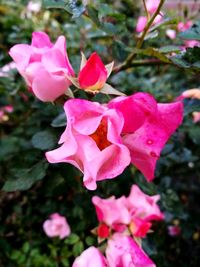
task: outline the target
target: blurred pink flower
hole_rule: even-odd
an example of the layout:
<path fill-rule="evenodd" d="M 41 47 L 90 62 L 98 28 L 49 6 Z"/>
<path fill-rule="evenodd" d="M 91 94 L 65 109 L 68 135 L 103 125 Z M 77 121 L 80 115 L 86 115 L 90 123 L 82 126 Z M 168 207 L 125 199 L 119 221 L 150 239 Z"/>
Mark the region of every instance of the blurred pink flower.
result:
<path fill-rule="evenodd" d="M 194 40 L 185 40 L 184 43 L 184 48 L 190 47 L 191 48 L 196 47 L 194 46 L 200 47 L 200 41 Z"/>
<path fill-rule="evenodd" d="M 188 30 L 192 25 L 193 24 L 191 20 L 188 21 L 184 23 L 185 22 L 179 22 L 177 26 L 178 31 L 180 32 Z"/>
<path fill-rule="evenodd" d="M 106 249 L 106 257 L 108 262 L 108 266 L 111 267 L 132 267 L 130 266 L 139 267 L 156 267 L 156 266 L 137 243 L 130 237 L 122 234 L 116 233 L 108 240 L 108 245 Z"/>
<path fill-rule="evenodd" d="M 200 121 L 200 112 L 194 112 L 192 113 L 193 117 L 193 122 L 196 123 Z"/>
<path fill-rule="evenodd" d="M 136 32 L 140 33 L 141 31 L 142 33 L 147 23 L 147 18 L 144 16 L 140 16 L 138 19 L 136 26 Z M 161 22 L 162 18 L 162 15 L 158 14 L 155 18 L 153 24 L 151 25 L 155 25 L 160 22 Z"/>
<path fill-rule="evenodd" d="M 105 106 L 98 103 L 80 99 L 71 99 L 65 103 L 64 107 L 67 119 L 67 126 L 60 139 L 59 144 L 63 144 L 59 148 L 46 153 L 47 160 L 52 163 L 64 162 L 72 164 L 84 173 L 83 181 L 86 188 L 90 190 L 96 190 L 96 182 L 101 180 L 114 178 L 115 177 L 122 173 L 126 166 L 128 166 L 130 162 L 130 154 L 128 148 L 122 143 L 121 134 L 124 122 L 123 115 L 114 109 L 110 109 Z"/>
<path fill-rule="evenodd" d="M 9 54 L 13 59 L 19 72 L 24 78 L 30 90 L 34 93 L 36 97 L 45 102 L 49 101 L 53 101 L 57 98 L 65 93 L 71 83 L 68 79 L 68 76 L 73 76 L 74 72 L 68 59 L 66 51 L 66 42 L 64 36 L 60 36 L 57 40 L 55 44 L 52 44 L 47 34 L 43 32 L 34 32 L 32 35 L 32 41 L 31 45 L 23 44 L 17 44 L 11 48 Z"/>
<path fill-rule="evenodd" d="M 147 21 L 147 17 L 143 16 L 140 16 L 138 19 L 136 26 L 136 32 L 139 32 L 137 33 L 143 32 L 144 29 L 146 25 Z"/>
<path fill-rule="evenodd" d="M 108 267 L 106 259 L 101 253 L 98 249 L 92 246 L 93 247 L 90 247 L 84 251 L 82 253 L 79 257 L 76 258 L 72 266 L 73 267 Z"/>
<path fill-rule="evenodd" d="M 39 1 L 33 2 L 35 1 L 29 1 L 27 7 L 28 11 L 32 12 L 37 13 L 41 10 L 42 3 Z"/>
<path fill-rule="evenodd" d="M 51 215 L 50 214 L 50 219 L 46 220 L 43 224 L 43 228 L 47 236 L 52 237 L 58 237 L 61 239 L 62 239 L 70 235 L 71 232 L 70 227 L 65 217 L 58 214 L 59 213 L 55 213 Z"/>
<path fill-rule="evenodd" d="M 99 91 L 104 85 L 107 79 L 107 75 L 108 75 L 106 68 L 101 59 L 96 52 L 94 52 L 87 61 L 83 67 L 80 71 L 78 78 L 79 84 L 81 88 L 87 91 Z"/>
<path fill-rule="evenodd" d="M 169 226 L 168 227 L 168 232 L 170 236 L 176 236 L 180 235 L 181 231 L 181 228 L 179 226 L 171 225 Z"/>
<path fill-rule="evenodd" d="M 147 233 L 152 225 L 151 221 L 156 220 L 161 220 L 165 217 L 161 212 L 157 203 L 160 197 L 159 195 L 149 196 L 142 192 L 137 185 L 133 185 L 131 189 L 130 195 L 127 197 L 123 196 L 117 199 L 113 196 L 107 199 L 103 199 L 97 196 L 93 196 L 92 201 L 95 207 L 98 220 L 100 224 L 105 224 L 113 230 L 117 232 L 123 232 L 129 227 L 131 232 L 134 236 L 141 237 L 145 237 Z"/>
<path fill-rule="evenodd" d="M 131 156 L 131 162 L 141 171 L 148 181 L 153 180 L 156 163 L 159 158 L 161 151 L 172 134 L 182 122 L 183 114 L 183 104 L 180 102 L 176 102 L 168 104 L 158 104 L 152 96 L 146 93 L 137 93 L 127 97 L 118 97 L 108 103 L 108 108 L 114 108 L 122 113 L 124 118 L 123 137 L 123 142 L 129 149 Z M 134 120 L 132 119 L 134 113 Z"/>
<path fill-rule="evenodd" d="M 146 6 L 149 13 L 152 14 L 156 11 L 159 5 L 160 1 L 161 0 L 147 0 L 146 2 Z"/>
<path fill-rule="evenodd" d="M 167 37 L 169 37 L 171 39 L 175 39 L 176 37 L 176 31 L 172 29 L 167 29 L 166 32 Z"/>

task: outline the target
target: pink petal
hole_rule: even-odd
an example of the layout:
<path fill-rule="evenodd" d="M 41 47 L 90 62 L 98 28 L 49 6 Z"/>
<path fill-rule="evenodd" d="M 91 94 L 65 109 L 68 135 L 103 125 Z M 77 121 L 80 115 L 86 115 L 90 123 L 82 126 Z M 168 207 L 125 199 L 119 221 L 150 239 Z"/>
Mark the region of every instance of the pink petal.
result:
<path fill-rule="evenodd" d="M 140 16 L 138 19 L 136 27 L 136 32 L 140 33 L 141 31 L 142 33 L 145 27 L 147 22 L 147 18 L 144 16 Z"/>
<path fill-rule="evenodd" d="M 82 253 L 79 257 L 76 258 L 72 266 L 73 267 L 108 267 L 107 264 L 106 259 L 101 253 L 98 249 L 92 246 L 93 247 L 90 247 L 84 251 Z"/>
<path fill-rule="evenodd" d="M 132 134 L 127 134 L 123 139 L 125 145 L 129 148 L 131 155 L 131 160 L 134 165 L 141 171 L 146 178 L 150 181 L 154 178 L 154 173 L 155 167 L 161 151 L 168 140 L 170 136 L 182 122 L 183 112 L 183 107 L 182 103 L 178 102 L 177 103 L 167 104 L 158 104 L 158 114 L 153 115 L 149 116 L 145 122 L 142 127 L 137 130 Z"/>
<path fill-rule="evenodd" d="M 68 80 L 65 77 L 51 74 L 46 71 L 45 69 L 41 69 L 40 72 L 40 74 L 35 77 L 33 81 L 32 88 L 33 91 L 37 98 L 38 98 L 42 101 L 46 102 L 51 101 L 53 101 L 60 96 L 63 95 L 68 88 L 70 84 Z"/>
<path fill-rule="evenodd" d="M 37 48 L 42 48 L 46 47 L 51 48 L 53 45 L 50 40 L 49 36 L 44 32 L 33 32 L 32 35 L 32 39 L 31 46 L 33 46 Z"/>
<path fill-rule="evenodd" d="M 32 49 L 30 45 L 22 44 L 17 44 L 10 49 L 9 54 L 15 62 L 17 64 L 16 66 L 19 71 L 24 70 L 27 66 L 29 62 L 32 53 Z"/>
<path fill-rule="evenodd" d="M 112 238 L 108 241 L 108 245 L 106 249 L 106 255 L 108 262 L 109 267 L 128 267 L 132 266 L 137 267 L 156 267 L 155 265 L 142 249 L 138 245 L 131 237 L 121 234 L 117 233 L 112 236 Z"/>

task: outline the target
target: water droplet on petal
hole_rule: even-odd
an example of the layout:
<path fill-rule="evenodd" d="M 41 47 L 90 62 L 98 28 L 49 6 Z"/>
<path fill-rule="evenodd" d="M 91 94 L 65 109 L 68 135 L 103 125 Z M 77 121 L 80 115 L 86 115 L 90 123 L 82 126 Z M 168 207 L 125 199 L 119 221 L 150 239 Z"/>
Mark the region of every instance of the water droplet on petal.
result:
<path fill-rule="evenodd" d="M 158 156 L 155 152 L 151 151 L 150 154 L 152 157 L 158 157 Z"/>
<path fill-rule="evenodd" d="M 153 143 L 153 141 L 149 139 L 148 141 L 147 139 L 147 144 L 150 145 L 154 144 Z"/>

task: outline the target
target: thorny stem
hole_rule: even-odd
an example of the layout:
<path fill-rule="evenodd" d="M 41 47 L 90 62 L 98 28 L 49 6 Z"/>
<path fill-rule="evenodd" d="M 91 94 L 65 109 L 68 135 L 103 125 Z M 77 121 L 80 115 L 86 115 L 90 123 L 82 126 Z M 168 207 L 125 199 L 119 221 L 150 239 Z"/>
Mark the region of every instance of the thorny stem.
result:
<path fill-rule="evenodd" d="M 144 39 L 148 31 L 157 15 L 159 14 L 162 7 L 165 1 L 166 0 L 160 0 L 160 2 L 157 9 L 146 25 L 143 32 L 141 36 L 138 40 L 136 44 L 136 48 L 139 49 L 141 48 L 144 41 Z M 119 72 L 119 71 L 127 69 L 131 64 L 136 55 L 137 55 L 135 50 L 133 50 L 133 51 L 127 58 L 123 63 L 117 66 L 113 69 L 113 72 Z M 145 0 L 143 1 L 145 4 Z M 146 3 L 145 6 L 146 8 Z"/>

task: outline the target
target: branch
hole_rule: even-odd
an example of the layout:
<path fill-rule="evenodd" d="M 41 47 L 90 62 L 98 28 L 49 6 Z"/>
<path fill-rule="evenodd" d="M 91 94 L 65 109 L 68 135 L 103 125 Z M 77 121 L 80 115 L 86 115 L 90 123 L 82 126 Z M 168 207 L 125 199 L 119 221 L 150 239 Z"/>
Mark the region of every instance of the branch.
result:
<path fill-rule="evenodd" d="M 136 44 L 136 48 L 140 49 L 141 48 L 144 41 L 145 36 L 152 24 L 157 15 L 159 14 L 162 7 L 165 1 L 166 0 L 160 0 L 160 2 L 157 9 L 146 25 L 143 32 L 141 36 L 138 40 Z M 136 51 L 134 49 L 133 51 L 121 65 L 117 66 L 112 70 L 115 72 L 117 72 L 122 70 L 127 69 L 126 65 L 130 65 L 136 55 Z"/>
<path fill-rule="evenodd" d="M 135 60 L 133 61 L 129 64 L 123 64 L 125 63 L 120 64 L 113 69 L 113 72 L 117 73 L 117 72 L 128 69 L 133 67 L 140 66 L 146 66 L 163 65 L 168 65 L 172 63 L 168 62 L 164 62 L 158 59 L 147 59 L 145 60 Z"/>

